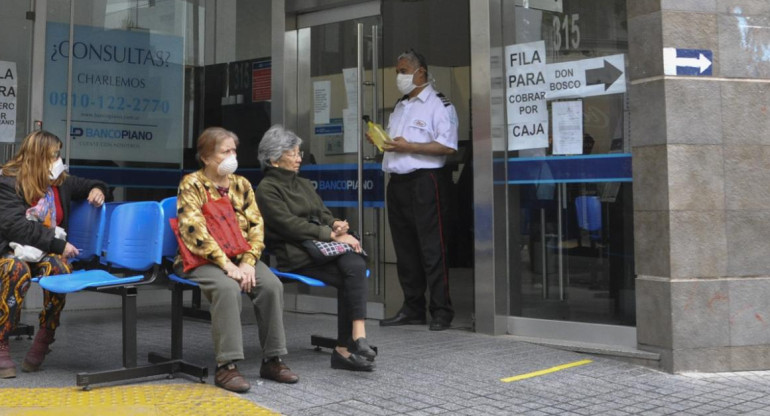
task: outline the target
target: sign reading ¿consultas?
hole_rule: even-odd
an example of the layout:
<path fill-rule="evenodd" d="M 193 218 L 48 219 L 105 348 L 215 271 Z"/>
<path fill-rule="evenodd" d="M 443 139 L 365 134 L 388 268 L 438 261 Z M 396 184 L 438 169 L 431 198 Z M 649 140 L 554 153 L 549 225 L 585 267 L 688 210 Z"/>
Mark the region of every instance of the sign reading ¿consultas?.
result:
<path fill-rule="evenodd" d="M 508 150 L 516 150 L 548 147 L 549 115 L 547 109 L 546 99 L 547 83 L 545 77 L 546 68 L 545 41 L 534 42 L 511 45 L 505 47 L 506 73 L 505 85 L 506 94 Z"/>
<path fill-rule="evenodd" d="M 17 94 L 17 72 L 15 62 L 0 61 L 0 142 L 14 142 L 16 135 L 16 116 Z"/>
<path fill-rule="evenodd" d="M 71 95 L 67 93 L 67 69 L 70 50 L 68 24 L 48 22 L 46 33 L 46 52 L 44 128 L 64 138 L 66 127 L 67 106 L 71 106 L 72 157 L 78 159 L 179 163 L 182 157 L 183 131 L 183 44 L 182 37 L 135 31 L 117 30 L 75 25 L 72 49 L 73 66 Z"/>

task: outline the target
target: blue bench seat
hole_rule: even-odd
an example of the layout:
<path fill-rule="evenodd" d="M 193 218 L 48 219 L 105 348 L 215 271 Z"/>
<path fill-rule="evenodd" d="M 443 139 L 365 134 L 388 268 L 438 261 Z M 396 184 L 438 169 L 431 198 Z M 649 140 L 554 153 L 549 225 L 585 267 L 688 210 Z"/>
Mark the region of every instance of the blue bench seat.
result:
<path fill-rule="evenodd" d="M 104 265 L 107 270 L 100 268 L 79 271 L 69 274 L 47 276 L 40 278 L 38 282 L 44 289 L 58 293 L 69 293 L 86 290 L 119 295 L 122 300 L 123 354 L 123 367 L 118 369 L 91 373 L 78 373 L 76 379 L 77 385 L 89 390 L 92 384 L 120 381 L 157 375 L 172 376 L 179 371 L 203 380 L 207 375 L 208 368 L 194 366 L 174 357 L 169 360 L 158 360 L 154 355 L 149 357 L 150 365 L 137 366 L 137 335 L 136 330 L 137 310 L 136 299 L 138 286 L 151 283 L 160 275 L 161 251 L 163 240 L 163 212 L 159 203 L 151 201 L 117 204 L 107 224 L 104 205 L 99 208 L 77 207 L 82 211 L 70 218 L 70 229 L 74 244 L 82 244 L 81 260 L 90 261 L 89 256 L 97 256 L 96 265 Z M 105 244 L 102 240 L 105 234 L 109 235 Z"/>

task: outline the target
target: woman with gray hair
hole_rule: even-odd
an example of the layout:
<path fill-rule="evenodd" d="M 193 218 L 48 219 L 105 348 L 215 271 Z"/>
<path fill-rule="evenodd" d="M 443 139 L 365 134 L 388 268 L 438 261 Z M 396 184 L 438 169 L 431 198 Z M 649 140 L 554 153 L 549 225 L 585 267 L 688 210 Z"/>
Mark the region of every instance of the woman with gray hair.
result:
<path fill-rule="evenodd" d="M 303 153 L 300 149 L 302 141 L 296 134 L 275 124 L 264 135 L 259 145 L 258 157 L 265 175 L 256 190 L 256 199 L 265 223 L 265 240 L 272 254 L 277 257 L 279 270 L 310 276 L 338 289 L 338 331 L 337 344 L 331 356 L 331 368 L 355 371 L 373 371 L 376 352 L 367 344 L 365 328 L 367 293 L 366 264 L 359 241 L 348 232 L 348 222 L 335 218 L 316 192 L 310 181 L 298 176 Z M 301 244 L 307 240 L 335 241 L 349 244 L 354 250 L 327 261 L 316 262 Z"/>

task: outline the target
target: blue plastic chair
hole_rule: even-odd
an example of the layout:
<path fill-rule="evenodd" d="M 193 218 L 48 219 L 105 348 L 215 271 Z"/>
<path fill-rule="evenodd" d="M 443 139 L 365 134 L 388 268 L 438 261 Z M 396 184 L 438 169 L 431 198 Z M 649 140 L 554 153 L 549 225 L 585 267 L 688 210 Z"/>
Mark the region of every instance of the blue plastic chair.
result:
<path fill-rule="evenodd" d="M 101 262 L 109 266 L 135 272 L 145 272 L 161 261 L 162 211 L 158 203 L 149 201 L 122 204 L 115 207 L 106 229 L 107 242 L 101 256 Z M 141 281 L 146 277 L 142 274 L 125 277 L 119 277 L 100 268 L 67 275 L 49 276 L 41 278 L 39 282 L 44 289 L 58 293 L 68 293 L 90 288 L 114 285 L 121 286 Z"/>
<path fill-rule="evenodd" d="M 79 254 L 75 258 L 76 261 L 86 263 L 92 261 L 97 260 L 101 251 L 105 220 L 105 204 L 99 207 L 95 207 L 85 201 L 76 201 L 71 203 L 67 240 L 69 242 L 79 249 Z M 32 277 L 31 282 L 39 282 L 40 277 Z M 72 273 L 78 273 L 84 270 L 76 270 Z"/>
<path fill-rule="evenodd" d="M 162 200 L 160 204 L 163 210 L 164 243 L 163 244 L 162 254 L 167 271 L 166 275 L 171 283 L 170 288 L 172 291 L 172 334 L 177 330 L 181 340 L 182 329 L 181 322 L 182 316 L 205 320 L 210 320 L 210 316 L 209 312 L 201 308 L 201 293 L 197 283 L 181 277 L 177 275 L 171 270 L 173 262 L 178 250 L 178 244 L 174 233 L 169 223 L 169 219 L 177 217 L 177 197 L 169 197 Z M 192 290 L 192 305 L 188 307 L 183 305 L 183 292 L 186 290 Z M 176 351 L 181 358 L 181 343 Z M 180 313 L 178 321 L 175 314 Z"/>
<path fill-rule="evenodd" d="M 578 224 L 579 228 L 588 231 L 591 240 L 596 241 L 601 240 L 600 231 L 602 227 L 601 210 L 601 202 L 597 196 L 578 196 L 575 200 Z"/>
<path fill-rule="evenodd" d="M 107 249 L 107 243 L 109 239 L 109 234 L 110 230 L 108 225 L 110 221 L 112 214 L 117 207 L 125 203 L 126 202 L 111 202 L 103 204 L 104 208 L 104 227 L 101 238 L 101 245 L 98 256 L 101 263 L 106 265 L 104 258 L 104 254 Z"/>
<path fill-rule="evenodd" d="M 137 366 L 136 327 L 137 310 L 136 305 L 137 286 L 153 282 L 160 271 L 161 253 L 163 238 L 163 212 L 159 203 L 152 201 L 119 204 L 115 206 L 106 228 L 109 236 L 101 256 L 102 262 L 108 265 L 111 271 L 118 270 L 122 273 L 142 273 L 125 277 L 119 276 L 102 269 L 88 270 L 71 274 L 46 276 L 40 279 L 39 283 L 44 289 L 57 293 L 69 293 L 87 289 L 121 296 L 123 305 L 123 368 L 95 373 L 77 373 L 77 385 L 89 390 L 91 384 L 117 381 L 164 374 L 172 375 L 176 372 L 187 372 L 179 360 L 151 361 L 151 365 Z M 191 375 L 206 377 L 207 368 Z"/>
<path fill-rule="evenodd" d="M 170 197 L 162 200 L 160 203 L 163 210 L 163 218 L 164 232 L 163 239 L 162 256 L 165 258 L 173 258 L 177 253 L 178 245 L 174 233 L 169 224 L 168 220 L 177 217 L 177 197 Z"/>
<path fill-rule="evenodd" d="M 104 231 L 106 207 L 103 203 L 100 207 L 95 207 L 85 200 L 72 203 L 70 211 L 67 240 L 72 244 L 79 249 L 79 254 L 75 259 L 86 262 L 92 260 L 100 255 Z"/>

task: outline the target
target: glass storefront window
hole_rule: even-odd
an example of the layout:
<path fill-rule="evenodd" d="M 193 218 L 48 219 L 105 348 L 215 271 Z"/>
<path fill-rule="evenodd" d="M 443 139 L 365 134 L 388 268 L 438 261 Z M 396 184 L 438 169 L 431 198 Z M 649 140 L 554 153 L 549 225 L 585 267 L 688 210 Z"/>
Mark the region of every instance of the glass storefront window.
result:
<path fill-rule="evenodd" d="M 506 115 L 504 125 L 496 127 L 504 137 L 496 153 L 496 182 L 500 191 L 507 195 L 510 295 L 510 315 L 521 317 L 625 325 L 635 325 L 631 164 L 626 89 L 627 32 L 625 1 L 562 0 L 561 6 L 538 8 L 537 2 L 530 2 L 530 8 L 514 6 L 512 2 L 502 2 L 502 39 L 505 50 L 503 61 L 512 68 L 505 75 L 505 102 L 497 112 Z"/>
<path fill-rule="evenodd" d="M 47 5 L 44 111 L 44 127 L 65 139 L 68 130 L 72 137 L 66 152 L 76 175 L 102 178 L 124 193 L 117 198 L 134 199 L 158 199 L 174 193 L 183 171 L 196 169 L 195 138 L 208 126 L 222 126 L 235 132 L 241 138 L 240 161 L 243 168 L 256 168 L 256 150 L 259 139 L 270 124 L 270 1 L 233 0 L 214 2 L 191 2 L 184 0 L 87 0 L 72 3 L 66 0 L 50 0 Z"/>
<path fill-rule="evenodd" d="M 0 39 L 11 39 L 15 41 L 6 41 L 0 51 L 0 165 L 15 154 L 15 147 L 14 143 L 20 141 L 24 136 L 29 124 L 29 106 L 32 53 L 32 44 L 33 22 L 28 15 L 30 4 L 25 0 L 11 0 L 3 3 L 3 11 L 0 15 Z"/>

